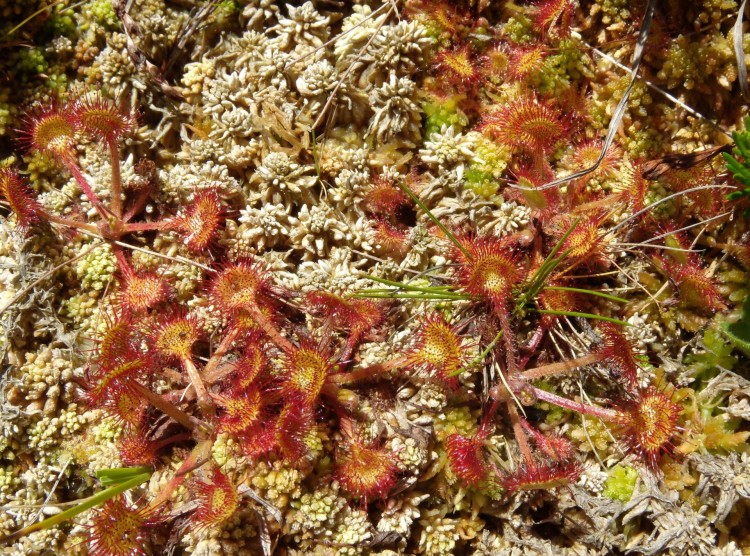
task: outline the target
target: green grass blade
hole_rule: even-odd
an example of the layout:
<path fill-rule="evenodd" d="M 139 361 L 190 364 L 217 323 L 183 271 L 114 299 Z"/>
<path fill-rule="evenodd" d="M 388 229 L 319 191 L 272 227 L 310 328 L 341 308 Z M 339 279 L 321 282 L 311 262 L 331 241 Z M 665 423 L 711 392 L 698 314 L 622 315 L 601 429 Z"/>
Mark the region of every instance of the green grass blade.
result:
<path fill-rule="evenodd" d="M 464 371 L 471 369 L 480 364 L 484 359 L 490 352 L 501 338 L 503 333 L 501 329 L 498 333 L 488 345 L 484 351 L 476 358 L 467 365 L 459 369 L 448 375 L 451 377 L 460 375 Z"/>
<path fill-rule="evenodd" d="M 138 467 L 103 469 L 96 472 L 96 476 L 103 486 L 107 486 L 120 483 L 131 479 L 132 478 L 145 473 L 151 473 L 151 468 L 143 466 Z"/>
<path fill-rule="evenodd" d="M 610 322 L 624 326 L 631 326 L 631 324 L 625 321 L 609 317 L 587 313 L 571 311 L 562 311 L 538 309 L 531 309 L 532 311 L 543 314 L 547 314 L 563 316 L 570 316 L 594 319 Z"/>
<path fill-rule="evenodd" d="M 391 292 L 358 292 L 349 296 L 350 298 L 361 299 L 408 299 L 430 301 L 467 301 L 469 298 L 455 296 L 441 295 L 436 293 L 432 294 L 420 292 L 401 292 L 393 291 Z"/>
<path fill-rule="evenodd" d="M 565 233 L 555 245 L 533 277 L 531 279 L 530 284 L 526 291 L 520 297 L 517 306 L 522 308 L 528 301 L 528 300 L 538 294 L 547 278 L 551 273 L 564 258 L 569 251 L 568 249 L 560 258 L 555 258 L 562 247 L 564 243 L 580 222 L 581 218 L 579 216 L 571 225 Z"/>
<path fill-rule="evenodd" d="M 452 291 L 452 287 L 448 285 L 436 286 L 421 286 L 389 280 L 369 275 L 364 277 L 378 283 L 406 290 L 421 291 L 427 290 L 434 291 Z"/>
<path fill-rule="evenodd" d="M 379 298 L 439 300 L 446 300 L 465 301 L 472 300 L 470 296 L 453 291 L 452 287 L 448 285 L 432 286 L 419 286 L 385 279 L 373 276 L 367 275 L 366 278 L 391 287 L 392 288 L 371 288 L 360 290 L 349 295 L 350 298 Z"/>
<path fill-rule="evenodd" d="M 472 258 L 469 253 L 456 237 L 443 225 L 438 218 L 434 216 L 430 210 L 426 206 L 414 193 L 409 187 L 397 181 L 397 186 L 409 196 L 441 230 L 448 238 L 463 254 L 467 259 L 471 260 Z"/>
<path fill-rule="evenodd" d="M 566 291 L 601 297 L 607 299 L 614 301 L 623 303 L 627 303 L 628 300 L 613 295 L 598 291 L 594 290 L 588 290 L 580 288 L 569 287 L 559 286 L 544 286 L 543 289 L 545 290 Z"/>
<path fill-rule="evenodd" d="M 35 523 L 8 535 L 0 538 L 0 542 L 9 542 L 27 535 L 33 532 L 48 529 L 61 523 L 63 523 L 88 510 L 98 506 L 120 494 L 145 482 L 151 477 L 151 471 L 138 474 L 127 480 L 112 486 L 90 497 L 81 500 L 79 504 L 71 508 L 37 523 Z"/>

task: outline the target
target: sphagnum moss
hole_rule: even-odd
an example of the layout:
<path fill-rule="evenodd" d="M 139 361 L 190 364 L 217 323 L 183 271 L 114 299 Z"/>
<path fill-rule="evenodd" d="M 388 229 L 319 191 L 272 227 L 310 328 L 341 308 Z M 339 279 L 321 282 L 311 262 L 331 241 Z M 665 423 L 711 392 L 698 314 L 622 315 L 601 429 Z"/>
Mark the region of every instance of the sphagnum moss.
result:
<path fill-rule="evenodd" d="M 38 282 L 27 279 L 28 262 L 0 272 L 4 289 L 47 300 L 35 308 L 14 297 L 5 356 L 10 365 L 2 410 L 2 533 L 10 533 L 33 519 L 15 506 L 82 498 L 93 493 L 91 470 L 144 463 L 153 467 L 152 483 L 134 496 L 109 498 L 73 529 L 34 533 L 13 548 L 23 554 L 58 553 L 77 542 L 92 554 L 181 553 L 261 553 L 273 546 L 294 554 L 485 553 L 501 550 L 620 551 L 706 554 L 714 541 L 727 553 L 746 547 L 739 531 L 748 496 L 722 497 L 720 485 L 739 480 L 747 428 L 745 359 L 717 336 L 725 313 L 742 320 L 740 278 L 746 274 L 744 204 L 718 158 L 688 156 L 698 143 L 724 142 L 697 118 L 684 119 L 659 92 L 638 81 L 626 108 L 623 128 L 598 171 L 558 188 L 536 189 L 591 162 L 630 79 L 600 60 L 594 48 L 627 60 L 646 7 L 608 1 L 555 0 L 498 7 L 476 2 L 425 0 L 353 6 L 334 12 L 324 2 L 222 4 L 201 23 L 180 6 L 149 0 L 124 15 L 122 3 L 89 2 L 31 20 L 16 31 L 31 47 L 2 59 L 0 100 L 0 160 L 20 149 L 3 138 L 14 134 L 35 150 L 3 166 L 0 192 L 12 213 L 3 225 L 35 256 L 61 268 Z M 734 5 L 705 2 L 682 11 L 673 2 L 658 6 L 656 21 L 672 21 L 668 31 L 653 23 L 643 74 L 726 128 L 736 125 L 736 78 L 730 38 Z M 31 9 L 1 0 L 0 5 L 19 24 Z M 92 244 L 103 244 L 65 270 L 66 261 Z M 554 534 L 540 530 L 539 519 L 560 524 Z M 16 254 L 6 241 L 0 248 L 3 262 Z M 61 474 L 55 486 L 47 475 L 50 464 Z M 581 532 L 578 523 L 609 524 Z M 576 520 L 561 517 L 575 505 Z"/>

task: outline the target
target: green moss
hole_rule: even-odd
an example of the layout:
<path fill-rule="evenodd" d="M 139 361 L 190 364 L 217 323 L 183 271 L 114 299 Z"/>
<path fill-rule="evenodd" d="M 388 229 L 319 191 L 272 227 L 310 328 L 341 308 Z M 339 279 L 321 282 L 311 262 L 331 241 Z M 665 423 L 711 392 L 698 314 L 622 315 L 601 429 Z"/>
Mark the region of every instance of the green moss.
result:
<path fill-rule="evenodd" d="M 535 39 L 535 35 L 533 27 L 533 21 L 529 18 L 522 14 L 518 14 L 509 18 L 507 22 L 503 27 L 503 32 L 506 37 L 516 44 L 523 44 L 532 42 Z"/>
<path fill-rule="evenodd" d="M 94 0 L 90 7 L 93 18 L 99 25 L 105 28 L 113 28 L 117 26 L 118 20 L 111 2 L 111 0 Z"/>
<path fill-rule="evenodd" d="M 713 325 L 706 329 L 703 335 L 702 341 L 705 351 L 701 353 L 690 354 L 685 356 L 683 363 L 689 365 L 691 373 L 696 379 L 708 380 L 717 374 L 719 368 L 727 369 L 731 370 L 737 362 L 737 358 L 732 355 L 732 346 L 723 336 L 717 326 Z"/>
<path fill-rule="evenodd" d="M 511 158 L 511 153 L 508 147 L 496 143 L 483 135 L 477 134 L 475 141 L 475 146 L 474 151 L 476 155 L 476 161 L 472 163 L 471 167 L 491 176 L 495 180 L 500 179 L 505 171 Z"/>
<path fill-rule="evenodd" d="M 6 88 L 0 89 L 0 136 L 4 135 L 8 130 L 16 111 L 15 106 L 9 102 L 10 90 Z"/>
<path fill-rule="evenodd" d="M 476 194 L 487 199 L 488 199 L 497 193 L 498 188 L 498 184 L 491 173 L 475 167 L 469 167 L 466 171 L 464 175 L 466 186 Z"/>
<path fill-rule="evenodd" d="M 542 94 L 556 96 L 565 92 L 570 86 L 572 81 L 579 81 L 582 77 L 593 78 L 594 76 L 588 59 L 584 57 L 584 52 L 578 42 L 570 39 L 561 40 L 555 53 L 546 59 L 542 68 L 536 76 L 535 85 Z"/>
<path fill-rule="evenodd" d="M 76 23 L 71 15 L 67 13 L 55 13 L 46 21 L 45 30 L 53 37 L 61 36 L 72 37 L 75 35 L 77 27 Z"/>
<path fill-rule="evenodd" d="M 17 52 L 15 62 L 15 67 L 19 73 L 28 76 L 46 72 L 49 66 L 48 62 L 45 57 L 43 49 L 39 47 L 23 48 Z"/>
<path fill-rule="evenodd" d="M 720 328 L 724 336 L 737 348 L 750 355 L 750 297 L 746 297 L 742 306 L 742 312 L 741 317 L 738 321 L 731 323 L 723 323 Z"/>
<path fill-rule="evenodd" d="M 625 143 L 628 154 L 634 159 L 647 158 L 654 155 L 663 147 L 657 131 L 652 129 L 637 129 L 634 128 L 629 131 L 629 136 Z"/>
<path fill-rule="evenodd" d="M 609 476 L 605 482 L 603 493 L 608 498 L 622 502 L 628 502 L 632 497 L 638 475 L 637 471 L 633 467 L 618 465 L 610 470 Z"/>
<path fill-rule="evenodd" d="M 435 421 L 435 430 L 436 438 L 443 443 L 448 436 L 455 433 L 470 436 L 474 435 L 476 431 L 476 420 L 468 407 L 457 407 L 447 410 L 444 414 L 439 416 Z"/>
<path fill-rule="evenodd" d="M 45 83 L 46 87 L 51 90 L 59 93 L 63 92 L 67 89 L 68 81 L 67 76 L 63 73 L 52 73 L 46 78 Z"/>
<path fill-rule="evenodd" d="M 229 23 L 233 19 L 235 15 L 241 11 L 241 6 L 234 0 L 221 0 L 216 6 L 211 16 L 208 20 L 208 24 L 223 26 Z"/>
<path fill-rule="evenodd" d="M 428 138 L 434 133 L 440 132 L 443 126 L 449 127 L 453 126 L 457 131 L 461 131 L 468 123 L 468 119 L 458 107 L 459 102 L 463 99 L 460 95 L 455 95 L 447 98 L 433 101 L 425 102 L 422 107 L 426 117 L 424 129 L 424 137 Z"/>

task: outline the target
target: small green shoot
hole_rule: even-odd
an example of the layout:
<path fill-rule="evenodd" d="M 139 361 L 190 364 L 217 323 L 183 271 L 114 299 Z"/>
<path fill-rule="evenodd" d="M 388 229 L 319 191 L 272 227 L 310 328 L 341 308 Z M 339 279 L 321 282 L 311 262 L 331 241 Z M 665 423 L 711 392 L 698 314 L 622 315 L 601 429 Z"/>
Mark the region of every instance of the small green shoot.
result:
<path fill-rule="evenodd" d="M 567 239 L 574 230 L 580 221 L 580 216 L 571 225 L 565 233 L 556 244 L 535 273 L 528 282 L 528 286 L 525 291 L 520 297 L 517 304 L 519 310 L 524 307 L 529 300 L 537 295 L 544 286 L 544 284 L 548 277 L 565 257 L 569 251 L 564 252 L 561 256 L 556 258 L 558 253 Z"/>
<path fill-rule="evenodd" d="M 736 145 L 732 153 L 722 153 L 728 169 L 733 175 L 733 177 L 745 187 L 729 194 L 727 198 L 734 201 L 739 200 L 744 197 L 750 198 L 750 130 L 750 117 L 745 119 L 745 131 L 739 132 L 736 131 L 731 134 Z M 747 209 L 744 214 L 746 217 L 750 215 L 750 209 Z"/>
<path fill-rule="evenodd" d="M 742 310 L 742 316 L 738 321 L 731 323 L 725 323 L 721 324 L 720 328 L 724 336 L 736 347 L 750 356 L 750 295 L 744 299 Z"/>
<path fill-rule="evenodd" d="M 468 364 L 464 367 L 463 367 L 448 375 L 451 377 L 460 375 L 463 372 L 471 369 L 475 367 L 480 364 L 491 351 L 497 343 L 501 338 L 503 334 L 503 330 L 500 330 L 482 353 Z"/>

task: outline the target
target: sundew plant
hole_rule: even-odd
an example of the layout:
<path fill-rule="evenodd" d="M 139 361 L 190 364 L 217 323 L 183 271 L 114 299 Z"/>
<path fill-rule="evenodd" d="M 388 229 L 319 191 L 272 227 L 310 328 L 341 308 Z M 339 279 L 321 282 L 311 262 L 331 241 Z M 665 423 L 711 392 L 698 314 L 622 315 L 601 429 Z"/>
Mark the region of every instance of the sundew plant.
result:
<path fill-rule="evenodd" d="M 9 554 L 151 555 L 308 554 L 742 554 L 750 550 L 748 532 L 750 404 L 750 303 L 748 299 L 750 154 L 747 128 L 744 2 L 560 1 L 511 2 L 414 0 L 337 2 L 109 0 L 34 2 L 0 0 L 0 135 L 0 353 L 3 358 L 0 455 L 0 541 Z"/>

